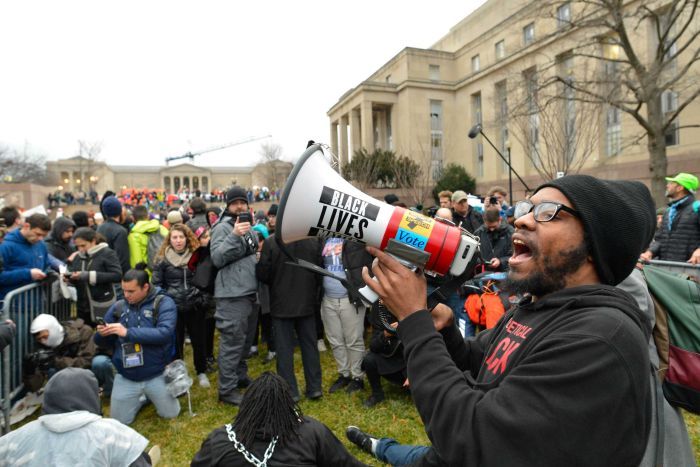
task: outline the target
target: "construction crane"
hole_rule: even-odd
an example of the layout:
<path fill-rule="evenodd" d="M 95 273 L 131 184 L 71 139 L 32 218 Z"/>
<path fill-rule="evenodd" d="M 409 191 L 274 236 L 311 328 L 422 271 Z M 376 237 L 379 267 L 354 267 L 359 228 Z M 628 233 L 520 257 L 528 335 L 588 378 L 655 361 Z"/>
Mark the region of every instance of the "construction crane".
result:
<path fill-rule="evenodd" d="M 194 161 L 194 157 L 207 153 L 243 144 L 263 139 L 270 138 L 272 135 L 265 135 L 267 136 L 252 137 L 248 138 L 238 141 L 214 147 L 209 148 L 198 152 L 188 152 L 185 154 L 177 156 L 166 157 L 165 160 L 166 165 L 173 161 L 185 158 L 189 158 L 192 163 Z"/>

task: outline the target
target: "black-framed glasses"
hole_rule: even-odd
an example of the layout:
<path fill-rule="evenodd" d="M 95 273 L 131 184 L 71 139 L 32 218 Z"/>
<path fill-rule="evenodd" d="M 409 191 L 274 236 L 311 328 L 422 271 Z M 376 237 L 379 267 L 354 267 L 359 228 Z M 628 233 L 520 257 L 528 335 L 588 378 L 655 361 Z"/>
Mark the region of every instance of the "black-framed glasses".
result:
<path fill-rule="evenodd" d="M 526 200 L 516 203 L 515 207 L 514 218 L 517 219 L 531 212 L 533 212 L 535 220 L 538 222 L 548 222 L 554 219 L 560 211 L 564 211 L 576 217 L 580 217 L 579 213 L 573 209 L 560 203 L 549 201 L 545 201 L 535 205 L 531 201 Z"/>

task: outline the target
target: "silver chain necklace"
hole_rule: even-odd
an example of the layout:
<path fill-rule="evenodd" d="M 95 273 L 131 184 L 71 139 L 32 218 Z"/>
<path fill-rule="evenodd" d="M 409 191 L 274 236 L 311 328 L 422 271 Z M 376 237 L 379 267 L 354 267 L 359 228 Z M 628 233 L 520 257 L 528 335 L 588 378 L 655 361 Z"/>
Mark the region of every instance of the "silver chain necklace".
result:
<path fill-rule="evenodd" d="M 264 454 L 263 460 L 261 461 L 254 455 L 247 450 L 244 445 L 237 440 L 235 433 L 231 424 L 227 424 L 225 427 L 230 441 L 234 443 L 234 447 L 240 452 L 249 463 L 257 467 L 267 467 L 267 461 L 272 457 L 278 438 L 277 436 L 273 437 Z"/>

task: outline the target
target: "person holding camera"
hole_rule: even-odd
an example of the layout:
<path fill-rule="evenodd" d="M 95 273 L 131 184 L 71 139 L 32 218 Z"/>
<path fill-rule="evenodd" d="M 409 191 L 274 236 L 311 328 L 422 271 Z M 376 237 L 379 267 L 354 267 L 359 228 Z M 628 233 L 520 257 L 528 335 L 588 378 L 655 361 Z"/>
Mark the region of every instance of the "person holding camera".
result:
<path fill-rule="evenodd" d="M 58 371 L 69 367 L 91 369 L 97 378 L 105 393 L 110 394 L 114 378 L 111 364 L 107 361 L 95 359 L 98 349 L 93 340 L 94 330 L 81 319 L 71 320 L 61 323 L 54 316 L 47 314 L 40 314 L 32 322 L 30 326 L 30 332 L 38 344 L 37 350 L 25 356 L 23 366 L 23 382 L 27 391 L 32 392 L 38 391 L 46 379 L 51 377 Z"/>
<path fill-rule="evenodd" d="M 205 335 L 205 310 L 198 307 L 194 301 L 188 299 L 188 293 L 192 287 L 194 273 L 188 268 L 188 264 L 193 254 L 199 247 L 199 242 L 190 229 L 185 224 L 179 223 L 172 226 L 156 258 L 152 279 L 153 285 L 161 288 L 174 300 L 177 307 L 177 317 L 176 334 L 177 338 L 176 351 L 176 359 L 184 359 L 184 352 L 185 330 L 187 330 L 191 340 L 193 350 L 194 364 L 200 386 L 207 388 L 211 387 L 206 374 L 207 365 L 206 360 Z"/>
<path fill-rule="evenodd" d="M 117 288 L 122 276 L 122 272 L 117 255 L 108 245 L 105 238 L 94 230 L 88 227 L 81 227 L 74 233 L 74 240 L 78 253 L 68 265 L 68 270 L 63 279 L 76 287 L 78 299 L 77 306 L 78 316 L 89 325 L 94 326 L 98 317 L 103 317 L 111 305 L 116 302 Z"/>
<path fill-rule="evenodd" d="M 234 405 L 239 405 L 243 396 L 239 389 L 246 387 L 250 381 L 247 375 L 247 366 L 245 358 L 247 356 L 246 339 L 249 318 L 252 313 L 258 285 L 255 273 L 256 255 L 258 244 L 256 236 L 252 230 L 252 217 L 249 211 L 246 191 L 238 186 L 233 186 L 226 194 L 226 209 L 221 218 L 212 228 L 210 245 L 211 257 L 218 270 L 215 283 L 216 325 L 220 332 L 219 367 L 219 401 Z"/>

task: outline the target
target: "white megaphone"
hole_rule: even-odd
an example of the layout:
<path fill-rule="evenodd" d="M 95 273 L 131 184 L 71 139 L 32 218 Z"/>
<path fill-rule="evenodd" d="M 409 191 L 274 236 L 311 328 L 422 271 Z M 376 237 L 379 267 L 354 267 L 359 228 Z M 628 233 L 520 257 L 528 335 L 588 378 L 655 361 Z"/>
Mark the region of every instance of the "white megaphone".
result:
<path fill-rule="evenodd" d="M 404 208 L 390 205 L 371 197 L 357 189 L 339 175 L 329 164 L 329 156 L 321 144 L 312 144 L 302 155 L 294 167 L 285 185 L 278 209 L 275 236 L 284 244 L 311 237 L 329 238 L 336 237 L 366 244 L 383 250 L 408 267 L 421 268 L 442 275 L 462 276 L 479 246 L 479 240 L 465 230 Z M 379 298 L 367 287 L 359 290 L 368 302 L 373 303 Z"/>

